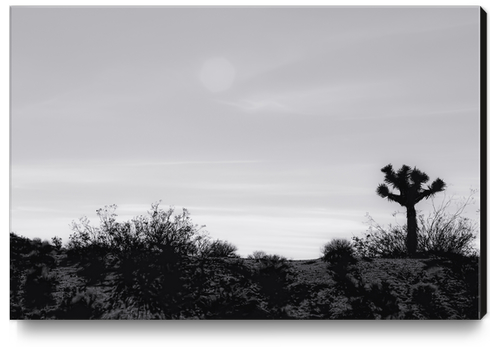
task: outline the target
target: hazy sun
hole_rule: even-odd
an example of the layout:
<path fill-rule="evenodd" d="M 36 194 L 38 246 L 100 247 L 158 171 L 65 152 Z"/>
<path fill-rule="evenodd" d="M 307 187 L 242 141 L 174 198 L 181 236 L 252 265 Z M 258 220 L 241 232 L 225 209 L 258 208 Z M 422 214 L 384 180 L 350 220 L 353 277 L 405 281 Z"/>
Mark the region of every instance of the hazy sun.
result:
<path fill-rule="evenodd" d="M 221 92 L 228 90 L 233 84 L 235 78 L 236 72 L 234 66 L 226 59 L 222 57 L 217 57 L 206 60 L 200 71 L 199 76 L 201 82 L 205 88 L 214 93 Z"/>

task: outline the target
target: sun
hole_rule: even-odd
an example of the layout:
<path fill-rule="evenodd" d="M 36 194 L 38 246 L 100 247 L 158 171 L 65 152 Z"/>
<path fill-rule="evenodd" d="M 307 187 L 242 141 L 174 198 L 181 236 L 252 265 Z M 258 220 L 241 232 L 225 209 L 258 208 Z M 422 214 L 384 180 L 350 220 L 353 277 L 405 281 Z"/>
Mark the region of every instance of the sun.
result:
<path fill-rule="evenodd" d="M 235 79 L 236 73 L 235 67 L 225 58 L 221 57 L 209 58 L 211 59 L 206 60 L 200 70 L 199 78 L 203 86 L 209 91 L 215 93 L 223 92 L 231 88 L 233 84 Z"/>

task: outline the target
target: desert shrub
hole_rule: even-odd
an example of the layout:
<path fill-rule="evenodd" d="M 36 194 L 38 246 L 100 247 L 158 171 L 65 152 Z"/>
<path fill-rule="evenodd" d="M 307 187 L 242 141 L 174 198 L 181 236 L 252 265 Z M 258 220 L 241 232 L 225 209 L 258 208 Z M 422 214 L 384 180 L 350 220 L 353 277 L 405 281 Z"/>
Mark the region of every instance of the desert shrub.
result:
<path fill-rule="evenodd" d="M 471 256 L 477 253 L 473 245 L 479 230 L 478 224 L 470 219 L 464 216 L 465 210 L 470 204 L 474 203 L 474 191 L 470 196 L 459 201 L 445 198 L 438 206 L 432 198 L 432 211 L 426 215 L 419 212 L 418 219 L 418 252 L 445 256 L 458 255 Z M 407 255 L 406 244 L 406 226 L 390 225 L 386 228 L 378 224 L 371 216 L 367 214 L 369 228 L 363 237 L 353 237 L 353 246 L 357 255 L 363 257 L 383 257 L 390 258 L 403 257 Z"/>
<path fill-rule="evenodd" d="M 69 241 L 67 247 L 68 250 L 75 251 L 81 250 L 85 251 L 90 248 L 94 249 L 115 250 L 123 251 L 131 246 L 131 244 L 137 235 L 127 232 L 132 230 L 128 227 L 129 223 L 120 223 L 116 222 L 116 216 L 115 212 L 117 205 L 109 205 L 96 211 L 100 221 L 100 227 L 94 227 L 90 224 L 90 220 L 85 216 L 81 217 L 78 222 L 73 221 L 71 227 L 74 233 L 69 236 Z"/>
<path fill-rule="evenodd" d="M 47 252 L 51 252 L 54 248 L 54 246 L 47 240 L 43 240 L 45 241 L 42 241 L 41 245 L 41 249 L 45 250 Z"/>
<path fill-rule="evenodd" d="M 176 253 L 188 256 L 197 254 L 197 241 L 201 236 L 201 228 L 193 224 L 188 211 L 184 208 L 182 214 L 174 216 L 174 209 L 170 208 L 167 212 L 159 209 L 159 203 L 153 203 L 147 216 L 139 216 L 125 222 L 117 222 L 115 213 L 116 205 L 111 205 L 97 211 L 100 222 L 100 227 L 92 227 L 89 220 L 85 217 L 80 218 L 80 222 L 72 222 L 72 228 L 74 233 L 70 235 L 67 247 L 69 251 L 80 251 L 85 252 L 89 250 L 103 254 L 111 253 L 112 255 L 123 256 L 128 252 L 139 251 L 162 252 L 171 249 Z"/>
<path fill-rule="evenodd" d="M 356 255 L 360 257 L 371 258 L 375 257 L 388 258 L 394 258 L 403 257 L 407 255 L 406 246 L 406 227 L 388 225 L 388 228 L 384 228 L 374 221 L 371 216 L 367 215 L 369 228 L 363 237 L 354 236 L 352 239 L 352 246 Z"/>
<path fill-rule="evenodd" d="M 268 309 L 270 313 L 270 318 L 287 318 L 287 314 L 284 308 L 290 298 L 290 290 L 289 285 L 293 283 L 295 274 L 289 262 L 286 258 L 279 255 L 265 255 L 258 260 L 258 263 L 254 269 L 252 276 L 253 280 L 259 285 L 260 293 L 266 300 Z"/>
<path fill-rule="evenodd" d="M 128 253 L 126 257 L 120 258 L 113 283 L 114 287 L 109 301 L 111 309 L 118 308 L 121 304 L 126 308 L 142 312 L 148 317 L 163 319 L 180 318 L 185 310 L 193 305 L 195 299 L 193 295 L 194 291 L 192 287 L 193 276 L 192 267 L 189 263 L 189 259 L 180 254 L 170 247 L 159 252 L 135 251 Z"/>
<path fill-rule="evenodd" d="M 10 247 L 11 262 L 15 261 L 17 266 L 21 266 L 25 269 L 30 267 L 35 264 L 39 265 L 43 264 L 51 268 L 55 263 L 54 254 L 55 256 L 54 247 L 47 241 L 42 241 L 38 238 L 30 239 L 18 236 L 12 233 L 10 239 L 11 242 Z"/>
<path fill-rule="evenodd" d="M 253 254 L 248 256 L 248 259 L 252 259 L 259 260 L 265 258 L 267 256 L 266 252 L 262 251 L 255 251 L 252 253 Z"/>
<path fill-rule="evenodd" d="M 55 249 L 60 250 L 61 250 L 62 246 L 62 238 L 56 236 L 51 239 L 53 246 L 54 244 Z"/>
<path fill-rule="evenodd" d="M 218 239 L 209 243 L 207 247 L 204 251 L 205 254 L 210 257 L 237 257 L 237 247 L 234 245 L 226 241 L 223 241 Z"/>
<path fill-rule="evenodd" d="M 456 203 L 453 198 L 445 198 L 438 207 L 432 200 L 433 210 L 426 216 L 422 214 L 419 215 L 419 250 L 436 254 L 450 254 L 471 255 L 475 253 L 475 249 L 473 243 L 478 233 L 478 227 L 477 223 L 464 216 L 464 212 L 467 206 L 473 202 L 473 194 Z M 448 212 L 453 205 L 456 205 L 456 211 L 452 213 Z"/>
<path fill-rule="evenodd" d="M 332 264 L 346 264 L 353 263 L 356 261 L 354 257 L 354 250 L 352 245 L 349 240 L 341 239 L 334 239 L 323 246 L 322 251 L 322 260 L 328 262 Z"/>
<path fill-rule="evenodd" d="M 87 218 L 82 218 L 79 223 L 73 223 L 74 234 L 70 235 L 69 250 L 92 255 L 84 261 L 86 273 L 90 274 L 86 267 L 91 264 L 97 268 L 102 269 L 98 274 L 102 280 L 105 272 L 112 272 L 113 290 L 108 304 L 112 310 L 122 306 L 142 313 L 144 317 L 161 318 L 180 318 L 187 307 L 192 306 L 195 299 L 192 292 L 192 269 L 190 256 L 199 255 L 205 248 L 207 240 L 200 227 L 193 224 L 188 211 L 184 208 L 182 214 L 175 216 L 173 207 L 166 211 L 159 208 L 159 203 L 153 203 L 147 216 L 139 216 L 127 222 L 116 222 L 115 205 L 108 206 L 97 211 L 100 221 L 100 227 L 91 227 Z"/>
<path fill-rule="evenodd" d="M 203 260 L 207 258 L 211 243 L 212 243 L 211 237 L 209 235 L 207 231 L 201 231 L 195 236 L 193 241 L 195 249 L 195 256 L 200 259 Z"/>
<path fill-rule="evenodd" d="M 16 234 L 12 232 L 10 232 L 10 245 L 11 259 L 13 254 L 14 255 L 29 253 L 32 249 L 32 245 L 31 240 L 25 237 Z"/>
<path fill-rule="evenodd" d="M 288 260 L 284 257 L 276 254 L 270 255 L 271 254 L 266 254 L 259 258 L 259 264 L 258 269 L 261 271 L 265 269 L 279 269 L 283 270 L 284 269 L 288 269 L 291 267 Z"/>
<path fill-rule="evenodd" d="M 132 232 L 136 235 L 136 240 L 131 243 L 130 248 L 133 250 L 135 245 L 154 251 L 161 251 L 164 249 L 172 248 L 175 252 L 187 256 L 197 254 L 196 240 L 201 234 L 201 227 L 193 224 L 189 213 L 185 208 L 181 215 L 174 215 L 174 209 L 170 208 L 167 212 L 159 209 L 159 203 L 154 203 L 148 217 L 141 216 L 132 220 L 134 227 L 127 227 L 126 233 L 130 234 Z M 127 238 L 122 238 L 123 241 Z"/>

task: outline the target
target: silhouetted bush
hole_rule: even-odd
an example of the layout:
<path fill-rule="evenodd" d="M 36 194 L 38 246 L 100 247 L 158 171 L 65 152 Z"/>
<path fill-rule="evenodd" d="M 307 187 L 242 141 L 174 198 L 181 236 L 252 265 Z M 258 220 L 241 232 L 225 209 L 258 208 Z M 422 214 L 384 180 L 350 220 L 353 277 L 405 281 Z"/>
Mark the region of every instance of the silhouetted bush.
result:
<path fill-rule="evenodd" d="M 20 256 L 20 254 L 26 254 L 33 250 L 32 242 L 28 238 L 21 236 L 18 235 L 12 232 L 10 232 L 10 248 L 11 258 Z"/>
<path fill-rule="evenodd" d="M 255 251 L 252 253 L 253 254 L 248 256 L 248 259 L 252 259 L 259 260 L 265 258 L 267 255 L 267 253 L 263 251 Z"/>
<path fill-rule="evenodd" d="M 387 230 L 378 224 L 368 215 L 369 221 L 369 229 L 363 238 L 354 236 L 352 239 L 352 246 L 356 255 L 360 257 L 371 258 L 375 257 L 390 258 L 407 257 L 406 242 L 406 228 L 402 227 L 389 225 Z"/>
<path fill-rule="evenodd" d="M 433 210 L 426 216 L 422 214 L 419 217 L 419 250 L 425 252 L 442 255 L 446 254 L 475 255 L 475 249 L 472 242 L 475 240 L 479 230 L 477 223 L 464 216 L 464 212 L 468 205 L 474 201 L 473 194 L 469 197 L 455 203 L 453 199 L 444 198 L 440 205 L 436 206 L 433 200 Z M 456 204 L 456 212 L 449 213 L 450 207 Z"/>
<path fill-rule="evenodd" d="M 191 261 L 189 257 L 202 254 L 206 243 L 198 244 L 207 240 L 199 227 L 193 224 L 186 208 L 181 215 L 173 215 L 174 208 L 164 211 L 159 208 L 159 203 L 154 203 L 146 216 L 139 216 L 127 222 L 116 222 L 115 205 L 111 205 L 97 211 L 100 221 L 100 228 L 91 227 L 87 218 L 82 218 L 79 223 L 73 223 L 74 234 L 70 235 L 69 250 L 74 251 L 80 250 L 83 255 L 88 251 L 95 252 L 83 261 L 85 273 L 89 276 L 93 273 L 92 279 L 99 274 L 102 280 L 105 272 L 111 271 L 113 288 L 109 302 L 111 310 L 123 306 L 136 312 L 141 316 L 155 318 L 180 318 L 193 305 L 195 298 L 191 287 L 192 281 Z M 236 248 L 227 242 L 219 241 L 210 244 L 210 253 L 229 256 Z"/>
<path fill-rule="evenodd" d="M 74 260 L 76 255 L 83 274 L 94 282 L 99 274 L 102 281 L 110 272 L 112 287 L 108 307 L 111 312 L 120 312 L 117 317 L 136 318 L 178 318 L 193 317 L 199 295 L 203 294 L 209 284 L 205 267 L 208 258 L 236 257 L 237 247 L 228 242 L 220 240 L 211 241 L 206 232 L 200 227 L 193 224 L 186 208 L 181 215 L 173 215 L 174 208 L 164 211 L 159 208 L 159 203 L 154 203 L 146 216 L 139 216 L 127 222 L 116 222 L 116 205 L 111 205 L 97 211 L 100 221 L 100 227 L 92 227 L 87 218 L 81 218 L 79 222 L 72 225 L 74 232 L 70 237 L 67 251 Z M 119 311 L 121 306 L 133 313 L 129 315 L 123 314 Z"/>
<path fill-rule="evenodd" d="M 343 239 L 334 239 L 323 246 L 322 253 L 322 260 L 328 262 L 332 264 L 345 264 L 345 265 L 356 262 L 354 255 L 354 250 L 350 241 Z"/>
<path fill-rule="evenodd" d="M 62 239 L 59 237 L 56 236 L 51 239 L 53 244 L 55 248 L 55 249 L 60 250 L 61 250 L 62 246 Z"/>
<path fill-rule="evenodd" d="M 145 251 L 134 251 L 127 253 L 126 257 L 119 259 L 118 266 L 115 271 L 114 285 L 110 301 L 112 309 L 122 304 L 128 308 L 143 312 L 148 316 L 159 319 L 172 319 L 179 318 L 194 302 L 192 283 L 193 278 L 192 267 L 188 258 L 178 253 L 171 246 L 162 247 L 159 252 Z"/>
<path fill-rule="evenodd" d="M 272 269 L 279 270 L 285 270 L 290 268 L 291 267 L 287 258 L 284 257 L 276 254 L 272 255 L 268 254 L 266 254 L 257 259 L 260 261 L 258 267 L 259 271 L 267 270 L 268 271 Z"/>
<path fill-rule="evenodd" d="M 437 207 L 432 199 L 432 210 L 428 215 L 418 214 L 418 253 L 447 256 L 455 254 L 470 256 L 476 253 L 473 243 L 479 231 L 477 223 L 464 216 L 464 210 L 474 201 L 473 194 L 455 204 L 454 199 L 445 199 Z M 371 258 L 376 257 L 393 258 L 408 256 L 405 242 L 407 233 L 406 226 L 389 226 L 385 228 L 376 223 L 372 217 L 367 214 L 369 228 L 364 237 L 352 237 L 355 252 L 358 256 Z M 456 205 L 456 210 L 451 212 L 452 205 Z"/>
<path fill-rule="evenodd" d="M 288 318 L 284 307 L 290 298 L 290 290 L 289 285 L 293 283 L 295 274 L 289 262 L 286 258 L 279 255 L 265 255 L 258 259 L 258 263 L 254 269 L 252 276 L 255 282 L 259 284 L 260 292 L 264 297 L 269 311 L 270 318 Z"/>
<path fill-rule="evenodd" d="M 208 246 L 206 250 L 204 250 L 204 254 L 206 254 L 206 256 L 213 257 L 237 257 L 237 247 L 234 245 L 226 241 L 224 241 L 217 239 L 219 240 L 212 241 Z"/>
<path fill-rule="evenodd" d="M 188 211 L 184 209 L 182 215 L 173 215 L 174 209 L 170 208 L 167 212 L 159 209 L 159 203 L 154 203 L 146 216 L 138 216 L 127 222 L 117 222 L 115 218 L 117 216 L 114 212 L 117 206 L 111 205 L 97 211 L 100 221 L 100 227 L 92 227 L 87 217 L 82 217 L 79 222 L 73 222 L 72 227 L 74 232 L 70 237 L 67 248 L 70 252 L 81 250 L 85 253 L 89 250 L 103 254 L 111 254 L 117 257 L 124 257 L 127 252 L 141 251 L 162 252 L 170 249 L 176 253 L 187 256 L 197 254 L 196 240 L 201 237 L 201 228 L 196 225 L 192 224 Z"/>

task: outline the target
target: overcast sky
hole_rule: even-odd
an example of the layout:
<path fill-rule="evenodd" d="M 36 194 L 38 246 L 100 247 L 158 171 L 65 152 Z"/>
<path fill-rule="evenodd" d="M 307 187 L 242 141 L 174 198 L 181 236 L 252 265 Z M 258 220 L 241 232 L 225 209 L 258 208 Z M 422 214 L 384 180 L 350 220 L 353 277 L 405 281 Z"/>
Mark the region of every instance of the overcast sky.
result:
<path fill-rule="evenodd" d="M 233 242 L 244 256 L 258 249 L 296 259 L 319 258 L 321 246 L 333 238 L 350 238 L 366 231 L 366 212 L 381 223 L 404 223 L 403 213 L 395 219 L 391 213 L 404 209 L 377 196 L 374 190 L 384 179 L 380 169 L 387 164 L 417 166 L 433 180 L 440 176 L 448 185 L 447 196 L 467 196 L 470 189 L 480 189 L 479 7 L 429 8 L 44 8 L 14 7 L 11 11 L 11 230 L 24 236 L 48 239 L 56 235 L 68 240 L 70 222 L 86 215 L 98 226 L 95 209 L 116 203 L 121 221 L 147 212 L 152 202 L 161 200 L 161 207 L 187 207 L 195 223 L 205 225 L 211 236 Z M 423 202 L 416 206 L 427 213 L 431 204 Z M 477 219 L 478 202 L 468 212 Z"/>

